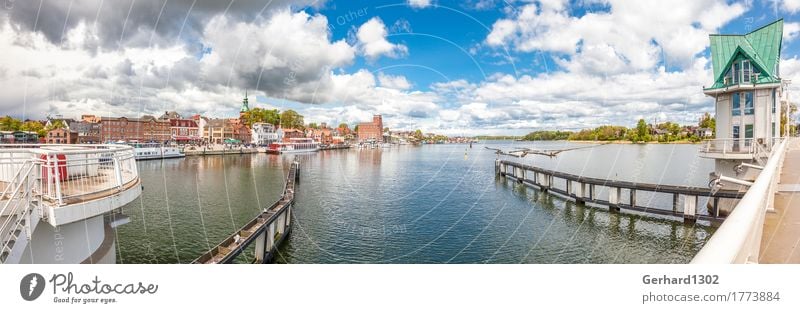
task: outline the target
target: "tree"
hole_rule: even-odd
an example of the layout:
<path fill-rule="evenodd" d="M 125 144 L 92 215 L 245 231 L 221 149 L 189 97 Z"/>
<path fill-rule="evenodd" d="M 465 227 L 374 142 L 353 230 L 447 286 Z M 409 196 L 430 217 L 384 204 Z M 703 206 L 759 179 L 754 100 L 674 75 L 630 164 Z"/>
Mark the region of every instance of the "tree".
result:
<path fill-rule="evenodd" d="M 313 122 L 308 125 L 308 128 L 314 129 L 318 129 L 319 127 L 317 123 Z"/>
<path fill-rule="evenodd" d="M 641 138 L 643 141 L 645 137 L 650 137 L 646 135 L 649 135 L 647 129 L 647 122 L 644 121 L 644 119 L 640 118 L 638 123 L 636 123 L 636 135 L 638 135 L 640 140 Z"/>
<path fill-rule="evenodd" d="M 288 110 L 280 113 L 280 123 L 283 128 L 303 128 L 304 124 L 303 116 L 293 110 Z"/>
<path fill-rule="evenodd" d="M 422 131 L 420 129 L 416 129 L 414 133 L 414 137 L 415 137 L 419 139 L 425 138 L 424 137 Z"/>
<path fill-rule="evenodd" d="M 389 128 L 388 127 L 384 127 L 383 130 L 384 133 L 388 133 L 389 132 Z"/>
<path fill-rule="evenodd" d="M 20 128 L 20 130 L 24 131 L 28 131 L 35 132 L 41 137 L 42 137 L 46 136 L 47 130 L 45 130 L 45 128 L 43 124 L 37 121 L 25 121 Z"/>
<path fill-rule="evenodd" d="M 280 119 L 279 116 L 280 112 L 276 109 L 269 110 L 261 108 L 254 108 L 250 110 L 242 113 L 242 118 L 244 122 L 247 126 L 251 126 L 255 123 L 269 123 L 273 125 L 277 125 Z"/>
<path fill-rule="evenodd" d="M 0 118 L 0 130 L 5 131 L 17 131 L 21 129 L 22 123 L 20 120 L 13 118 L 9 116 L 5 116 L 5 117 Z"/>
<path fill-rule="evenodd" d="M 790 102 L 789 107 L 789 111 L 788 113 L 783 111 L 781 112 L 780 127 L 780 134 L 776 135 L 778 136 L 783 136 L 787 131 L 787 125 L 790 126 L 789 123 L 789 116 L 790 116 L 797 112 L 798 109 L 796 104 Z M 791 128 L 791 126 L 789 130 L 790 132 Z"/>
<path fill-rule="evenodd" d="M 715 118 L 711 116 L 708 112 L 705 112 L 701 118 L 699 122 L 698 126 L 702 128 L 706 128 L 715 129 Z"/>

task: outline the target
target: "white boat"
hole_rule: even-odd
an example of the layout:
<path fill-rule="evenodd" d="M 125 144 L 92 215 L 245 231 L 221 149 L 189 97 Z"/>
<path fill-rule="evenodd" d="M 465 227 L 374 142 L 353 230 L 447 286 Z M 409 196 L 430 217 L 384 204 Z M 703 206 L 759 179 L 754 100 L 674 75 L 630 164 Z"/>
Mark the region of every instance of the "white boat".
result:
<path fill-rule="evenodd" d="M 175 147 L 168 146 L 164 146 L 159 144 L 134 144 L 134 156 L 136 160 L 164 159 L 169 158 L 178 158 L 185 157 L 185 154 L 181 152 L 179 148 Z"/>
<path fill-rule="evenodd" d="M 285 153 L 296 153 L 311 152 L 315 152 L 319 150 L 320 143 L 315 141 L 311 138 L 290 138 L 288 142 L 283 142 L 273 143 L 269 145 L 266 151 L 268 153 L 278 154 Z"/>

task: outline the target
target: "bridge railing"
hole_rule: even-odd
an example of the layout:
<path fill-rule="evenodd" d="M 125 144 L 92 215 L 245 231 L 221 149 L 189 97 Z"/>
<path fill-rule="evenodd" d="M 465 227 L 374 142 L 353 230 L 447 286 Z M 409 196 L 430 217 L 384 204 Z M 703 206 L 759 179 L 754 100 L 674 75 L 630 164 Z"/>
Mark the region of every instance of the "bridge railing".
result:
<path fill-rule="evenodd" d="M 704 264 L 715 263 L 719 264 L 726 263 L 757 263 L 759 255 L 764 222 L 767 209 L 773 207 L 773 195 L 776 189 L 788 140 L 782 140 L 773 150 L 763 170 L 730 214 L 705 245 L 693 259 L 691 263 Z"/>
<path fill-rule="evenodd" d="M 27 162 L 33 162 L 36 167 L 35 171 L 40 180 L 36 192 L 43 200 L 51 202 L 56 205 L 62 205 L 83 200 L 88 200 L 94 197 L 113 193 L 138 180 L 138 171 L 135 161 L 133 147 L 121 145 L 0 145 L 0 183 L 5 182 L 12 178 L 13 174 Z"/>

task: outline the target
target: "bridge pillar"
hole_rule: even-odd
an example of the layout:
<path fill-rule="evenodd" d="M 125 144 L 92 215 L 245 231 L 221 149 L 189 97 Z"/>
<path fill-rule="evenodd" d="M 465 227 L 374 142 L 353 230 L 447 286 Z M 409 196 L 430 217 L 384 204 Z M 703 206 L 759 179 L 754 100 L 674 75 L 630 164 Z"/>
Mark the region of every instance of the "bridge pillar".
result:
<path fill-rule="evenodd" d="M 267 235 L 267 240 L 266 251 L 271 251 L 273 248 L 275 244 L 274 237 L 275 239 L 275 224 L 274 222 L 270 223 L 270 224 L 268 228 Z"/>
<path fill-rule="evenodd" d="M 539 185 L 542 191 L 547 192 L 550 187 L 551 179 L 550 175 L 543 173 L 539 173 L 540 177 L 539 181 Z"/>
<path fill-rule="evenodd" d="M 620 205 L 619 207 L 621 196 L 621 188 L 617 187 L 609 187 L 609 196 L 608 194 L 609 209 L 612 211 L 619 211 L 620 209 Z"/>
<path fill-rule="evenodd" d="M 501 175 L 501 161 L 499 160 L 495 160 L 495 171 L 496 175 Z"/>
<path fill-rule="evenodd" d="M 586 184 L 581 182 L 582 183 L 574 182 L 579 184 L 579 189 L 578 187 L 575 193 L 575 200 L 577 204 L 585 204 L 586 192 Z"/>
<path fill-rule="evenodd" d="M 254 254 L 255 252 L 256 263 L 260 263 L 261 264 L 265 263 L 265 257 L 267 252 L 266 245 L 266 236 L 267 236 L 266 232 L 262 232 L 255 240 L 255 249 Z"/>
<path fill-rule="evenodd" d="M 698 196 L 694 195 L 684 195 L 684 211 L 683 209 L 684 217 L 684 223 L 688 224 L 692 224 L 696 222 L 696 211 L 698 199 Z"/>
<path fill-rule="evenodd" d="M 634 189 L 630 189 L 630 197 L 629 202 L 632 208 L 636 206 L 636 190 Z"/>

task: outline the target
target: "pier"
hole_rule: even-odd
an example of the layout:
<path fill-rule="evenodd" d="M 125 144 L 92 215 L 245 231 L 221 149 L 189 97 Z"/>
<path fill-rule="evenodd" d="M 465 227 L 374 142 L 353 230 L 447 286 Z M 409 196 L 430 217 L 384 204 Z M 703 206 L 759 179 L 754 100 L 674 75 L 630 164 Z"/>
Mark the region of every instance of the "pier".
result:
<path fill-rule="evenodd" d="M 207 264 L 232 263 L 235 258 L 251 244 L 255 243 L 255 259 L 252 263 L 266 263 L 272 261 L 278 247 L 288 235 L 291 230 L 291 217 L 295 198 L 294 193 L 296 185 L 299 181 L 299 162 L 296 157 L 292 162 L 286 178 L 285 185 L 281 198 L 223 241 L 196 259 L 191 263 Z"/>
<path fill-rule="evenodd" d="M 497 175 L 515 180 L 528 186 L 533 186 L 544 192 L 549 192 L 563 196 L 573 200 L 579 204 L 589 203 L 607 207 L 612 211 L 626 210 L 652 214 L 664 215 L 683 218 L 685 223 L 693 223 L 698 220 L 719 221 L 724 220 L 724 216 L 720 216 L 718 208 L 720 199 L 726 198 L 733 199 L 740 199 L 745 194 L 736 191 L 722 190 L 712 193 L 711 188 L 642 183 L 595 178 L 560 172 L 505 160 L 495 160 L 495 170 Z M 643 205 L 637 202 L 637 194 L 642 195 L 646 193 L 669 194 L 672 199 L 672 208 L 660 208 Z M 701 197 L 708 198 L 711 205 L 710 210 L 698 210 Z M 607 189 L 608 193 L 606 197 L 601 197 L 598 192 L 598 188 Z"/>

